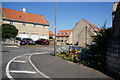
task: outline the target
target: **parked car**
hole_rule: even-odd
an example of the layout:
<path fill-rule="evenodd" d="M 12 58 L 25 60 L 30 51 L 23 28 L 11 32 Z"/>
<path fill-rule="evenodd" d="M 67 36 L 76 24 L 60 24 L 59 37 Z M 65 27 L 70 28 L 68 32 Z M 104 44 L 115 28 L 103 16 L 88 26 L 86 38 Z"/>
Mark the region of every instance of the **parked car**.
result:
<path fill-rule="evenodd" d="M 36 44 L 49 45 L 50 43 L 48 39 L 38 39 L 36 42 L 35 40 Z"/>
<path fill-rule="evenodd" d="M 16 37 L 15 40 L 21 41 L 23 39 L 20 37 Z"/>
<path fill-rule="evenodd" d="M 23 38 L 20 42 L 21 45 L 26 45 L 27 44 L 31 45 L 35 45 L 35 41 L 34 41 L 30 38 Z"/>

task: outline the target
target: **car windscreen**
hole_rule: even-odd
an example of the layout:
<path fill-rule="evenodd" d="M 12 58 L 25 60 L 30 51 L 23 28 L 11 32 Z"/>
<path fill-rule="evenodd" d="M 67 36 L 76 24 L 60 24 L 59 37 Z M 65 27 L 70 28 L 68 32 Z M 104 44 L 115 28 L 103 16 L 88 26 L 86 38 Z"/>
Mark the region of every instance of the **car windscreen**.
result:
<path fill-rule="evenodd" d="M 31 40 L 33 39 L 27 38 L 22 39 L 25 40 Z"/>

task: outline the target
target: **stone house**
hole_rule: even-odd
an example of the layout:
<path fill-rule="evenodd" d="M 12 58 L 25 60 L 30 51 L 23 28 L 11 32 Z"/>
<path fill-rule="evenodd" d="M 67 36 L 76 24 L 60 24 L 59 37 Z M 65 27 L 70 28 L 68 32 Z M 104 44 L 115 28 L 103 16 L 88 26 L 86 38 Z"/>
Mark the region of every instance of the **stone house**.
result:
<path fill-rule="evenodd" d="M 78 23 L 77 22 L 74 28 L 73 27 L 72 36 L 72 43 L 83 47 L 87 44 L 90 44 L 91 43 L 93 38 L 91 37 L 97 34 L 95 33 L 99 31 L 99 29 L 97 27 L 89 22 L 82 18 Z"/>
<path fill-rule="evenodd" d="M 71 39 L 71 37 L 68 37 L 72 34 L 72 30 L 59 30 L 58 34 L 56 36 L 56 40 L 59 41 L 70 43 Z"/>
<path fill-rule="evenodd" d="M 15 37 L 28 38 L 33 38 L 31 39 L 36 40 L 40 38 L 45 38 L 49 39 L 49 24 L 45 18 L 43 17 L 45 16 L 29 13 L 27 13 L 25 8 L 22 9 L 22 11 L 19 11 L 6 8 L 2 8 L 3 20 L 3 25 L 4 23 L 7 24 L 11 24 L 15 26 L 16 26 L 16 27 L 18 30 L 18 35 Z"/>
<path fill-rule="evenodd" d="M 49 31 L 49 39 L 54 39 L 55 38 L 55 34 L 51 31 Z"/>

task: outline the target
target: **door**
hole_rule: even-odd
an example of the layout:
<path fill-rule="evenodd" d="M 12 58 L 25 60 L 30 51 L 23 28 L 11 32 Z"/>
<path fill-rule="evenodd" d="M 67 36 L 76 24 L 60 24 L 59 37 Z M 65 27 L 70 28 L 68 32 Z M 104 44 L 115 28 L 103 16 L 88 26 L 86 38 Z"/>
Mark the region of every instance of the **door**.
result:
<path fill-rule="evenodd" d="M 46 36 L 40 36 L 40 38 L 44 39 L 48 39 L 48 37 Z"/>

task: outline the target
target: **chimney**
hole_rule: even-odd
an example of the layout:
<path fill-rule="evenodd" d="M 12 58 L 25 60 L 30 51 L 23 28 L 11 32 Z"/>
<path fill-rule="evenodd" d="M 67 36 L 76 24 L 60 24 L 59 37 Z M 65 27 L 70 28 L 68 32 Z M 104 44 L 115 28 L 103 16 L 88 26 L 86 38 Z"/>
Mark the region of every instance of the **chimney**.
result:
<path fill-rule="evenodd" d="M 22 8 L 22 12 L 25 13 L 26 13 L 26 8 Z"/>

